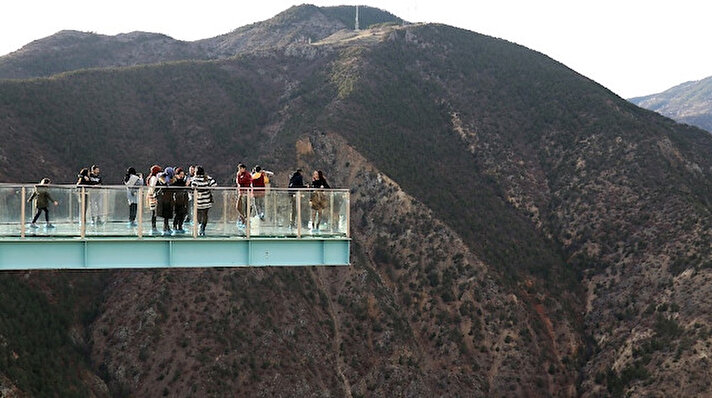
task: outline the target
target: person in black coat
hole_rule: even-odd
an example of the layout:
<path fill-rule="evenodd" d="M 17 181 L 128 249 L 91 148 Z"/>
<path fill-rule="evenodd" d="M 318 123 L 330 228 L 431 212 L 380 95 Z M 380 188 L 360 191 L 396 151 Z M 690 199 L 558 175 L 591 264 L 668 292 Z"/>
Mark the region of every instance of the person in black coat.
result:
<path fill-rule="evenodd" d="M 310 203 L 312 211 L 311 219 L 312 229 L 314 231 L 318 231 L 321 222 L 323 218 L 323 211 L 327 206 L 327 197 L 323 189 L 331 189 L 321 170 L 313 171 L 311 187 L 315 190 L 310 194 Z"/>
<path fill-rule="evenodd" d="M 298 193 L 297 188 L 307 188 L 304 184 L 303 177 L 301 173 L 302 171 L 301 169 L 297 169 L 290 177 L 288 185 L 288 188 L 295 188 L 295 190 L 290 190 L 291 213 L 290 218 L 290 228 L 294 228 L 296 225 L 297 210 L 296 207 L 296 194 Z"/>
<path fill-rule="evenodd" d="M 164 172 L 158 175 L 156 186 L 155 194 L 157 201 L 156 213 L 158 217 L 162 217 L 164 220 L 163 235 L 166 236 L 171 235 L 172 231 L 170 227 L 170 221 L 173 217 L 174 203 L 174 191 L 168 187 L 174 183 L 174 169 L 171 167 L 167 167 Z"/>
<path fill-rule="evenodd" d="M 183 226 L 184 221 L 190 210 L 189 205 L 189 196 L 188 189 L 183 187 L 187 187 L 188 183 L 186 175 L 182 168 L 177 168 L 175 182 L 171 185 L 178 188 L 173 189 L 174 195 L 174 208 L 175 212 L 173 220 L 173 227 L 176 233 L 181 234 L 185 233 Z"/>

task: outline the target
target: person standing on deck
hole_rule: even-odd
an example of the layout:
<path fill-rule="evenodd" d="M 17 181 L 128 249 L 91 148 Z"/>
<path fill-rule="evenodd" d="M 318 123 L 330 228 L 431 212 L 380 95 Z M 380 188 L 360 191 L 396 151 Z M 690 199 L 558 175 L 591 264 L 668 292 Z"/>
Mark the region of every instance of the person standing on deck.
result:
<path fill-rule="evenodd" d="M 327 200 L 326 195 L 323 191 L 323 189 L 331 189 L 321 170 L 313 171 L 311 187 L 315 189 L 311 194 L 310 198 L 310 202 L 312 210 L 311 222 L 312 226 L 312 230 L 318 231 L 323 217 L 323 211 L 327 206 Z"/>
<path fill-rule="evenodd" d="M 173 186 L 178 188 L 173 190 L 174 192 L 174 204 L 175 212 L 173 221 L 173 225 L 175 233 L 180 234 L 186 233 L 183 227 L 184 220 L 189 211 L 188 191 L 187 187 L 188 183 L 187 177 L 183 169 L 179 167 L 176 170 L 176 177 Z"/>
<path fill-rule="evenodd" d="M 50 223 L 49 216 L 49 203 L 53 203 L 57 207 L 59 203 L 51 197 L 47 187 L 51 182 L 48 178 L 43 178 L 37 186 L 27 201 L 30 202 L 34 199 L 35 201 L 36 213 L 30 225 L 30 227 L 35 229 L 39 227 L 35 223 L 43 211 L 45 214 L 46 228 L 56 228 Z"/>
<path fill-rule="evenodd" d="M 174 169 L 171 167 L 166 167 L 163 173 L 159 173 L 157 178 L 155 194 L 157 203 L 156 214 L 164 219 L 163 226 L 163 235 L 168 236 L 172 234 L 170 223 L 173 217 L 174 203 L 174 193 L 169 187 L 174 181 Z"/>
<path fill-rule="evenodd" d="M 213 203 L 213 199 L 212 190 L 208 188 L 217 186 L 217 184 L 213 178 L 206 175 L 202 166 L 196 166 L 196 174 L 191 183 L 191 187 L 196 188 L 196 197 L 193 199 L 196 201 L 197 213 L 197 220 L 194 220 L 200 224 L 199 235 L 201 236 L 205 236 L 206 232 L 205 232 L 208 220 L 208 212 Z"/>
<path fill-rule="evenodd" d="M 138 198 L 138 187 L 143 186 L 143 177 L 136 172 L 135 168 L 129 167 L 124 178 L 124 183 L 127 187 L 127 198 L 129 206 L 129 227 L 133 227 L 137 226 L 136 220 L 139 196 Z"/>
<path fill-rule="evenodd" d="M 157 218 L 156 210 L 157 206 L 157 202 L 155 192 L 156 188 L 155 188 L 158 181 L 158 174 L 162 171 L 161 167 L 157 165 L 153 165 L 150 170 L 149 175 L 146 180 L 146 184 L 149 188 L 148 187 L 147 199 L 149 207 L 151 211 L 151 223 L 152 229 L 151 233 L 156 236 L 159 232 L 156 226 Z"/>
<path fill-rule="evenodd" d="M 258 164 L 251 175 L 251 179 L 253 188 L 254 204 L 255 209 L 258 216 L 260 220 L 264 220 L 265 216 L 265 193 L 266 181 L 270 181 L 266 175 Z"/>
<path fill-rule="evenodd" d="M 92 224 L 97 225 L 103 224 L 105 220 L 102 220 L 103 210 L 103 206 L 102 201 L 103 197 L 101 189 L 95 189 L 90 191 L 89 196 L 89 201 L 92 219 Z M 102 184 L 102 178 L 100 174 L 100 167 L 97 165 L 91 165 L 89 177 L 89 186 L 95 187 Z"/>
<path fill-rule="evenodd" d="M 90 185 L 90 181 L 89 177 L 90 173 L 88 168 L 82 168 L 78 175 L 78 179 L 76 184 L 78 188 L 85 187 Z M 81 193 L 81 189 L 78 189 L 78 193 L 80 206 L 83 204 L 83 212 L 84 222 L 86 222 L 86 218 L 87 210 L 89 206 L 88 201 L 88 194 L 85 189 L 83 196 Z"/>
<path fill-rule="evenodd" d="M 252 179 L 250 174 L 247 170 L 245 165 L 241 163 L 238 166 L 236 177 L 236 185 L 238 189 L 237 212 L 238 210 L 238 228 L 243 228 L 246 226 L 247 208 L 247 197 L 250 193 L 250 189 L 252 186 Z"/>
<path fill-rule="evenodd" d="M 193 193 L 190 191 L 188 191 L 188 211 L 185 219 L 185 223 L 190 224 L 192 221 L 193 207 L 194 209 L 193 200 Z M 189 187 L 193 178 L 195 175 L 196 166 L 191 164 L 188 168 L 188 172 L 186 176 L 186 187 Z"/>
<path fill-rule="evenodd" d="M 302 169 L 297 169 L 292 175 L 289 180 L 288 188 L 293 188 L 297 189 L 306 188 L 304 184 L 302 173 Z M 291 205 L 290 224 L 290 228 L 295 228 L 296 226 L 297 209 L 296 208 L 296 195 L 300 193 L 295 190 L 290 190 L 289 193 Z"/>

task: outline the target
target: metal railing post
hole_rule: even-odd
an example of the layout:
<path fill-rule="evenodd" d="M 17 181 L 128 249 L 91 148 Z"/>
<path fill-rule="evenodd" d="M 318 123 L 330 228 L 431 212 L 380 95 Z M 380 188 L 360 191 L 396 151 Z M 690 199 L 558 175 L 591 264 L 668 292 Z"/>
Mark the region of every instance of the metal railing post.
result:
<path fill-rule="evenodd" d="M 346 237 L 350 237 L 350 189 L 346 194 L 345 218 L 346 220 Z"/>
<path fill-rule="evenodd" d="M 23 186 L 21 189 L 21 211 L 20 218 L 21 216 L 20 223 L 21 227 L 20 230 L 20 234 L 22 238 L 25 238 L 26 230 L 25 222 L 26 216 L 26 187 Z"/>
<path fill-rule="evenodd" d="M 143 221 L 143 187 L 139 187 L 138 191 L 137 204 L 137 236 L 141 239 L 143 236 L 143 225 L 142 227 Z"/>
<path fill-rule="evenodd" d="M 223 190 L 222 201 L 223 199 L 223 217 L 222 221 L 223 225 L 223 234 L 227 234 L 227 221 L 228 203 L 228 199 L 227 195 L 229 192 Z"/>
<path fill-rule="evenodd" d="M 73 216 L 72 202 L 72 198 L 73 194 L 72 195 L 72 190 L 69 191 L 68 200 L 68 207 L 69 205 L 68 213 L 69 223 L 72 224 L 74 223 Z"/>
<path fill-rule="evenodd" d="M 109 212 L 108 214 L 109 200 L 109 191 L 107 188 L 106 190 L 102 189 L 102 208 L 99 212 L 100 215 L 101 213 L 101 217 L 103 220 L 103 224 L 109 223 L 108 222 L 108 218 Z M 99 222 L 99 220 L 96 221 Z"/>
<path fill-rule="evenodd" d="M 297 238 L 301 238 L 302 227 L 301 206 L 301 190 L 297 190 L 296 195 L 296 209 L 297 213 L 296 217 L 297 227 Z"/>
<path fill-rule="evenodd" d="M 251 235 L 251 220 L 250 222 L 251 215 L 250 217 L 251 211 L 251 199 L 250 201 L 251 193 L 251 189 L 247 191 L 246 198 L 247 196 L 246 205 L 247 209 L 246 210 L 246 237 L 249 239 Z"/>
<path fill-rule="evenodd" d="M 80 219 L 80 237 L 85 239 L 86 235 L 86 199 L 87 199 L 85 187 L 81 187 L 80 194 L 80 210 L 81 214 Z"/>
<path fill-rule="evenodd" d="M 197 188 L 193 188 L 193 203 L 192 216 L 193 214 L 192 222 L 193 220 L 192 227 L 192 234 L 193 238 L 197 238 L 198 234 L 197 227 L 198 222 L 197 217 L 197 205 L 198 201 L 197 194 Z"/>
<path fill-rule="evenodd" d="M 334 233 L 334 194 L 335 193 L 331 192 L 329 193 L 330 197 L 330 208 L 329 217 L 328 221 L 330 225 L 330 233 Z"/>

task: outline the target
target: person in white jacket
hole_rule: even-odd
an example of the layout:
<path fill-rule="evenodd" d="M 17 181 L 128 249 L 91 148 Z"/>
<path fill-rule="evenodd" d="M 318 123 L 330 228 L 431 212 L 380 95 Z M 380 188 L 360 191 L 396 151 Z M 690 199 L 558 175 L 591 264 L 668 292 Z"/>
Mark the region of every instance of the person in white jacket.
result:
<path fill-rule="evenodd" d="M 127 187 L 127 198 L 129 206 L 129 227 L 133 227 L 137 226 L 136 220 L 139 195 L 138 196 L 139 187 L 143 185 L 143 177 L 141 174 L 137 174 L 135 168 L 129 167 L 124 178 L 124 183 Z"/>

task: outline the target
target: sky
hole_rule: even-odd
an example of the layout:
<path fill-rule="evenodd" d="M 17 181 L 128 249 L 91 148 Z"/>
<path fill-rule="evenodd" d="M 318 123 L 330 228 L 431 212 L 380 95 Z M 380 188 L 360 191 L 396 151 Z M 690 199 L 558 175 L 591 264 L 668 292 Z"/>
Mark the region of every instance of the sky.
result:
<path fill-rule="evenodd" d="M 627 98 L 660 92 L 684 82 L 712 76 L 712 52 L 709 45 L 712 38 L 712 3 L 705 0 L 587 0 L 441 0 L 435 1 L 405 0 L 374 0 L 370 3 L 351 1 L 315 0 L 309 3 L 320 6 L 361 4 L 384 9 L 410 22 L 433 22 L 451 25 L 514 42 L 545 54 L 606 87 L 620 96 Z M 5 0 L 0 17 L 0 56 L 12 52 L 33 41 L 66 29 L 85 31 L 111 35 L 136 31 L 164 33 L 176 39 L 191 41 L 217 36 L 244 25 L 267 19 L 290 7 L 302 3 L 286 0 L 239 1 L 209 0 L 33 0 Z"/>

